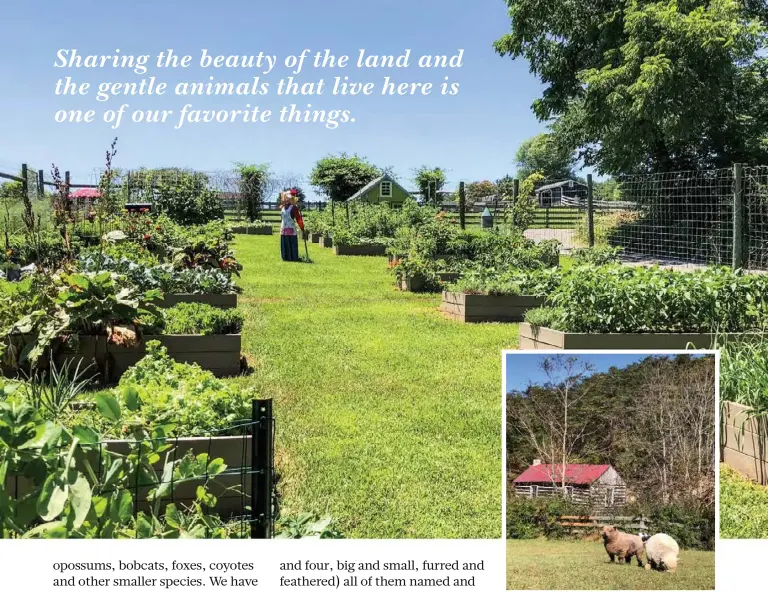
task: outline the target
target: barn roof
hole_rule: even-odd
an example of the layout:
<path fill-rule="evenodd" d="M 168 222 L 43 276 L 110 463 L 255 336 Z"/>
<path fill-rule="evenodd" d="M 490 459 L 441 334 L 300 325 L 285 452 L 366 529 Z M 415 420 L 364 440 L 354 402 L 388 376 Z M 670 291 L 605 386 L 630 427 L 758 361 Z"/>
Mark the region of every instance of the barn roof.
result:
<path fill-rule="evenodd" d="M 566 483 L 572 485 L 589 485 L 601 477 L 611 466 L 606 464 L 602 465 L 586 464 L 566 464 L 565 477 Z M 554 480 L 559 482 L 562 469 L 562 465 L 539 464 L 531 466 L 515 479 L 513 483 L 551 483 L 555 474 Z"/>
<path fill-rule="evenodd" d="M 535 193 L 539 193 L 543 191 L 552 189 L 560 187 L 569 186 L 569 187 L 576 186 L 586 187 L 587 185 L 577 180 L 565 180 L 545 185 L 535 189 Z"/>
<path fill-rule="evenodd" d="M 389 181 L 395 186 L 399 187 L 402 191 L 409 195 L 411 194 L 407 190 L 394 179 L 389 175 L 385 173 L 381 176 L 375 179 L 362 188 L 349 198 L 349 200 L 353 200 L 362 196 L 382 181 Z"/>
<path fill-rule="evenodd" d="M 69 193 L 68 197 L 71 199 L 96 199 L 101 197 L 101 193 L 98 189 L 94 188 L 82 188 L 76 190 Z"/>

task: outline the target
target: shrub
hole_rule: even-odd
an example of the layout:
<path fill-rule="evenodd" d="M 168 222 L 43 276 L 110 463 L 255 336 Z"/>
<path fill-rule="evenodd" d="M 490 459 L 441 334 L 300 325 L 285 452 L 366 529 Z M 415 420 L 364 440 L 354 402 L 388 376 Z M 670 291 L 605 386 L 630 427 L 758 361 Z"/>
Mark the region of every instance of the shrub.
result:
<path fill-rule="evenodd" d="M 210 335 L 233 334 L 241 332 L 243 322 L 243 315 L 235 309 L 219 309 L 207 304 L 195 303 L 181 303 L 163 311 L 164 320 L 162 329 L 165 334 L 182 335 Z"/>
<path fill-rule="evenodd" d="M 175 222 L 182 225 L 202 224 L 214 219 L 223 219 L 224 213 L 218 194 L 208 186 L 209 180 L 205 174 L 191 171 L 180 171 L 164 179 L 157 188 L 156 202 L 158 209 Z"/>
<path fill-rule="evenodd" d="M 561 516 L 566 515 L 582 515 L 590 512 L 587 508 L 573 504 L 568 500 L 556 497 L 546 498 L 529 498 L 515 495 L 511 493 L 507 496 L 506 515 L 506 533 L 508 539 L 532 539 L 540 537 L 555 538 L 562 538 L 568 535 L 566 529 L 558 523 Z"/>

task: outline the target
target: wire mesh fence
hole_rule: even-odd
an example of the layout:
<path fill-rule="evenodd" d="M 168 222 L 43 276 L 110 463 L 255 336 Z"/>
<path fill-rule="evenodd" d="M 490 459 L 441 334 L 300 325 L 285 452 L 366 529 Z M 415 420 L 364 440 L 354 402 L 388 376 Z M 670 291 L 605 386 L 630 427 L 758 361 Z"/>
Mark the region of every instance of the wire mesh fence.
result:
<path fill-rule="evenodd" d="M 743 185 L 745 209 L 745 222 L 746 266 L 750 269 L 768 269 L 768 165 L 759 167 L 745 167 Z"/>
<path fill-rule="evenodd" d="M 59 449 L 59 456 L 86 477 L 95 514 L 89 535 L 97 538 L 112 538 L 118 532 L 138 538 L 165 536 L 175 529 L 199 538 L 272 538 L 278 509 L 274 492 L 274 455 L 275 425 L 271 400 L 253 400 L 251 418 L 204 436 L 167 436 L 155 430 L 150 434 L 123 440 L 80 441 L 81 454 L 69 460 L 72 448 L 69 443 Z M 34 492 L 33 476 L 11 472 L 6 477 L 6 491 L 19 501 Z"/>
<path fill-rule="evenodd" d="M 709 170 L 621 176 L 609 185 L 602 184 L 595 193 L 593 203 L 595 244 L 622 248 L 622 256 L 631 260 L 650 263 L 698 265 L 715 264 L 729 264 L 732 258 L 733 244 L 734 169 Z"/>

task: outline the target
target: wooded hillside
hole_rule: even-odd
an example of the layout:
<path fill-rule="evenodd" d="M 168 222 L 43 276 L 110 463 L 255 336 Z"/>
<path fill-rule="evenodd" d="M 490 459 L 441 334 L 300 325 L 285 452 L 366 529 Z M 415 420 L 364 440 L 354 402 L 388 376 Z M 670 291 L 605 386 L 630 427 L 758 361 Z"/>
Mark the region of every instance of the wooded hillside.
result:
<path fill-rule="evenodd" d="M 715 356 L 651 356 L 626 368 L 591 374 L 579 365 L 578 358 L 560 355 L 544 358 L 551 364 L 558 364 L 559 372 L 548 373 L 553 380 L 544 384 L 531 385 L 523 392 L 509 392 L 507 399 L 507 462 L 510 481 L 530 465 L 535 457 L 545 463 L 561 463 L 564 455 L 568 463 L 610 464 L 619 472 L 638 505 L 681 504 L 705 507 L 714 507 L 715 451 Z M 530 356 L 530 364 L 542 364 L 543 357 Z M 566 373 L 563 365 L 568 359 L 573 363 Z"/>

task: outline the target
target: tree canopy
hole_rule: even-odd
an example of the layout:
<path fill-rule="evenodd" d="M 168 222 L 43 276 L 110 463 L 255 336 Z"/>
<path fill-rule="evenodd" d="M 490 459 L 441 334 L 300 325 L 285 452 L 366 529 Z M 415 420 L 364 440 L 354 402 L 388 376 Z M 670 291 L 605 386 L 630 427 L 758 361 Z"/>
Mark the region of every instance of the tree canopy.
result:
<path fill-rule="evenodd" d="M 358 191 L 382 174 L 381 170 L 366 159 L 355 154 L 351 156 L 343 152 L 336 155 L 329 155 L 319 160 L 315 165 L 310 176 L 310 183 L 330 200 L 340 202 L 346 201 Z"/>
<path fill-rule="evenodd" d="M 686 355 L 671 357 L 651 356 L 624 368 L 594 373 L 586 377 L 575 372 L 563 379 L 534 383 L 522 392 L 514 391 L 507 395 L 507 461 L 509 478 L 514 479 L 537 457 L 546 463 L 562 463 L 564 449 L 567 463 L 610 464 L 618 471 L 640 503 L 681 501 L 707 506 L 714 503 L 715 435 L 715 370 L 713 356 L 693 357 Z M 568 399 L 563 398 L 563 385 L 570 379 Z M 563 409 L 567 402 L 567 421 L 563 422 Z"/>
<path fill-rule="evenodd" d="M 439 167 L 435 167 L 431 168 L 425 165 L 414 171 L 414 182 L 418 188 L 425 202 L 436 203 L 438 200 L 438 192 L 442 190 L 446 183 L 446 177 L 445 170 Z"/>
<path fill-rule="evenodd" d="M 495 49 L 501 55 L 526 58 L 546 89 L 532 106 L 539 120 L 550 122 L 559 142 L 578 151 L 585 164 L 608 174 L 730 166 L 734 162 L 768 164 L 768 60 L 765 56 L 768 15 L 765 1 L 706 0 L 507 0 L 513 30 L 495 42 Z"/>
<path fill-rule="evenodd" d="M 515 155 L 515 162 L 518 178 L 526 178 L 535 173 L 540 172 L 547 180 L 563 180 L 573 177 L 576 160 L 573 148 L 568 144 L 561 141 L 552 134 L 539 134 L 522 142 Z"/>

